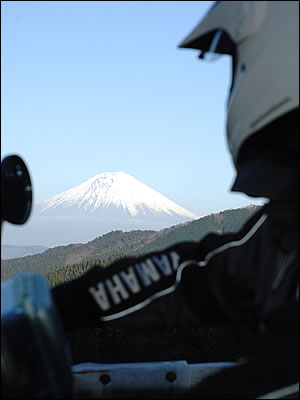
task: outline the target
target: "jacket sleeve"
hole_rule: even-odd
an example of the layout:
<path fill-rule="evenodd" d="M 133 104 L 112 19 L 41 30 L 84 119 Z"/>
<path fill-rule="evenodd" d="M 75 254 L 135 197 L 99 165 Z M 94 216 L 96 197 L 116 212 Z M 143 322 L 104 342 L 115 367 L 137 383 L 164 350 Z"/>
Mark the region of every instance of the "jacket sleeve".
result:
<path fill-rule="evenodd" d="M 199 242 L 184 242 L 168 248 L 163 251 L 146 255 L 140 258 L 123 258 L 106 268 L 96 266 L 76 280 L 55 287 L 52 291 L 54 299 L 66 329 L 110 324 L 121 327 L 136 326 L 147 329 L 211 325 L 221 324 L 231 320 L 250 323 L 256 319 L 255 291 L 256 263 L 257 253 L 264 251 L 260 248 L 260 232 L 266 218 L 263 208 L 253 216 L 238 233 L 220 235 L 211 233 Z"/>
<path fill-rule="evenodd" d="M 184 326 L 199 326 L 199 317 L 195 315 L 187 301 L 187 294 L 181 280 L 190 279 L 183 272 L 194 265 L 197 269 L 197 261 L 196 257 L 199 243 L 193 242 L 184 242 L 160 252 L 152 253 L 139 258 L 124 258 L 112 264 L 107 268 L 96 266 L 78 279 L 59 285 L 52 289 L 52 295 L 65 327 L 68 330 L 81 327 L 100 326 L 105 323 L 112 326 L 125 327 L 137 326 L 141 329 L 160 329 Z M 205 310 L 209 309 L 209 315 L 222 315 L 221 310 L 210 294 L 207 284 L 206 273 L 203 268 L 201 273 L 197 275 L 197 281 L 194 288 L 197 293 L 197 302 L 203 302 Z M 189 284 L 186 289 L 190 290 Z M 214 312 L 212 308 L 217 308 Z"/>

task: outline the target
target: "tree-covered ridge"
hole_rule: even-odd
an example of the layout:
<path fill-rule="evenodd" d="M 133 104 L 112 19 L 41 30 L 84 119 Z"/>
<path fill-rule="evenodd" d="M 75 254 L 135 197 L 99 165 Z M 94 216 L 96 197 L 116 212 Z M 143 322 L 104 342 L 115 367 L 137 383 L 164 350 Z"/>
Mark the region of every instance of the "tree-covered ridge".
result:
<path fill-rule="evenodd" d="M 213 215 L 210 215 L 180 226 L 176 229 L 167 233 L 163 236 L 160 237 L 134 252 L 137 255 L 139 255 L 154 251 L 158 251 L 175 244 L 184 241 L 198 241 L 208 233 L 217 231 L 218 227 L 215 220 Z"/>
<path fill-rule="evenodd" d="M 91 267 L 99 266 L 100 269 L 106 267 L 115 261 L 120 258 L 125 257 L 125 254 L 120 254 L 118 255 L 110 256 L 106 258 L 101 258 L 89 260 L 79 264 L 71 265 L 67 265 L 63 267 L 55 269 L 51 271 L 44 274 L 48 281 L 51 288 L 57 285 L 77 278 L 88 271 Z"/>
<path fill-rule="evenodd" d="M 238 209 L 226 210 L 222 212 L 210 215 L 188 223 L 181 226 L 152 241 L 141 249 L 137 250 L 132 254 L 139 255 L 154 251 L 158 251 L 175 244 L 184 241 L 198 241 L 200 240 L 209 233 L 219 233 L 219 234 L 238 231 L 242 226 L 258 208 L 255 206 Z"/>
<path fill-rule="evenodd" d="M 209 233 L 213 232 L 224 233 L 237 231 L 257 209 L 257 206 L 224 211 L 219 213 L 210 215 L 188 223 L 178 225 L 158 232 L 154 231 L 134 231 L 128 232 L 116 231 L 108 233 L 86 244 L 73 244 L 66 246 L 61 246 L 48 250 L 42 254 L 15 259 L 7 260 L 1 260 L 1 281 L 8 279 L 13 276 L 19 271 L 29 270 L 33 272 L 41 273 L 46 276 L 51 286 L 73 279 L 84 273 L 90 268 L 95 265 L 107 266 L 117 259 L 126 256 L 137 256 L 151 252 L 161 250 L 174 244 L 184 241 L 198 241 Z"/>
<path fill-rule="evenodd" d="M 235 232 L 239 230 L 242 226 L 251 216 L 255 212 L 261 207 L 257 206 L 250 206 L 250 207 L 238 209 L 232 209 L 226 210 L 220 213 L 221 220 L 220 224 L 221 230 L 222 228 L 222 233 Z M 216 218 L 219 217 L 217 213 Z"/>
<path fill-rule="evenodd" d="M 126 253 L 137 250 L 142 247 L 150 241 L 162 234 L 164 231 L 157 232 L 155 231 L 139 231 L 130 232 L 114 231 L 97 238 L 85 244 L 72 244 L 65 246 L 59 246 L 48 250 L 41 254 L 6 260 L 1 260 L 1 280 L 7 279 L 19 271 L 29 270 L 33 272 L 46 273 L 64 266 L 83 263 L 91 259 L 106 258 L 121 253 Z"/>

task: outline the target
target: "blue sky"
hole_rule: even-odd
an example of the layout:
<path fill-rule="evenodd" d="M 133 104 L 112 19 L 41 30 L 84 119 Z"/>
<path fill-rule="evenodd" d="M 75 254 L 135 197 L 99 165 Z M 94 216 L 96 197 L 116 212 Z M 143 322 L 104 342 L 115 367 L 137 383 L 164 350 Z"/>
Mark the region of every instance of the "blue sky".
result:
<path fill-rule="evenodd" d="M 26 2 L 3 1 L 1 5 L 1 149 L 1 157 L 14 153 L 21 155 L 28 164 L 33 183 L 35 202 L 39 202 L 102 172 L 124 171 L 163 194 L 180 205 L 201 216 L 231 208 L 260 203 L 260 201 L 229 192 L 235 173 L 225 140 L 226 101 L 231 75 L 229 58 L 225 56 L 212 63 L 200 61 L 196 51 L 176 47 L 201 19 L 213 2 L 165 1 L 104 2 L 90 1 Z"/>

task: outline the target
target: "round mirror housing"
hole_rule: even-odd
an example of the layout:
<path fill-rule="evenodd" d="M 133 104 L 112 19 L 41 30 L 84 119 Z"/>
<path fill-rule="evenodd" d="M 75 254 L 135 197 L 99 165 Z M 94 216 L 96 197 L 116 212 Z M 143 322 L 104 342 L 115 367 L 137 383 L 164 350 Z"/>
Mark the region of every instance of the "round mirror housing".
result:
<path fill-rule="evenodd" d="M 20 225 L 25 223 L 28 219 L 32 208 L 32 188 L 30 176 L 27 168 L 23 160 L 18 155 L 11 155 L 3 159 L 1 163 L 1 219 L 11 223 Z"/>

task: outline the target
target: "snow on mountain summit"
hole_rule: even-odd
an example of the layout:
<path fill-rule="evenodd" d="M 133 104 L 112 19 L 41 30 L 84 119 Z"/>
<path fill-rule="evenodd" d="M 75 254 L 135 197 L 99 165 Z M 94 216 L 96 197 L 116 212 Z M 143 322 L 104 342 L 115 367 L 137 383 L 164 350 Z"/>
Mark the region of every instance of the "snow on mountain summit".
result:
<path fill-rule="evenodd" d="M 106 216 L 113 216 L 120 217 L 120 213 L 130 217 L 170 216 L 179 216 L 187 220 L 199 218 L 195 214 L 185 209 L 153 189 L 127 174 L 123 172 L 108 172 L 99 174 L 68 190 L 49 198 L 40 205 L 40 211 L 41 215 L 65 215 L 75 214 L 73 215 L 88 214 Z"/>

